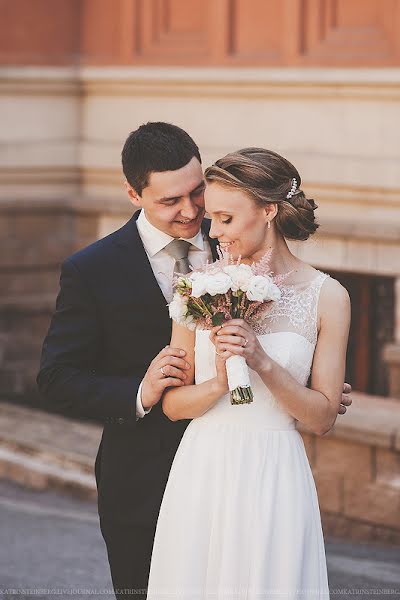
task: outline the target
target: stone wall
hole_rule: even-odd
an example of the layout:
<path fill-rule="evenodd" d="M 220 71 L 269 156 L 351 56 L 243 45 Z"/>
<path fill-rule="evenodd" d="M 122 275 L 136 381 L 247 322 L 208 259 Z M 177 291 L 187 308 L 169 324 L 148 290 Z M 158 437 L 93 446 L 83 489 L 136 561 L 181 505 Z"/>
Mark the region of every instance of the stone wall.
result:
<path fill-rule="evenodd" d="M 325 533 L 337 537 L 400 544 L 400 403 L 394 400 L 358 394 L 354 394 L 353 405 L 345 416 L 339 416 L 332 431 L 321 437 L 308 433 L 305 428 L 301 429 L 308 456 L 316 483 Z"/>
<path fill-rule="evenodd" d="M 23 396 L 35 402 L 36 394 L 36 375 L 38 371 L 41 347 L 49 325 L 59 287 L 59 276 L 61 263 L 68 256 L 114 229 L 130 217 L 129 203 L 104 203 L 76 198 L 69 201 L 65 199 L 24 202 L 0 202 L 0 270 L 1 284 L 0 309 L 0 396 Z"/>

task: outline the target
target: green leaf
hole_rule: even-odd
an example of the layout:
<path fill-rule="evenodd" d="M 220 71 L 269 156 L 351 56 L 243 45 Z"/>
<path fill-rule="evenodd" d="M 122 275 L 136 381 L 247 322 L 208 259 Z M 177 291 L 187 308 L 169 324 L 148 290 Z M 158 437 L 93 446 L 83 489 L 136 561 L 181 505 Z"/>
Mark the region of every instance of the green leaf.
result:
<path fill-rule="evenodd" d="M 225 318 L 224 313 L 223 313 L 220 312 L 213 315 L 212 320 L 213 325 L 216 326 L 221 325 L 225 320 Z"/>

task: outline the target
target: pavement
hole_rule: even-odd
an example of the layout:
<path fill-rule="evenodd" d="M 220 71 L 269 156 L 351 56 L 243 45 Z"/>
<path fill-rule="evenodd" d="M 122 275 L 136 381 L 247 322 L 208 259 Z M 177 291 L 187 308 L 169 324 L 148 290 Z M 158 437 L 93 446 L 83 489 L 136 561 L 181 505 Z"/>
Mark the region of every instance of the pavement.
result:
<path fill-rule="evenodd" d="M 17 484 L 3 481 L 0 485 L 0 516 L 2 540 L 7 542 L 0 545 L 0 600 L 19 600 L 28 599 L 45 600 L 67 598 L 85 599 L 90 598 L 114 598 L 112 588 L 105 545 L 100 533 L 96 506 L 93 500 L 81 500 L 59 491 L 49 490 L 30 490 Z M 352 596 L 363 598 L 372 596 L 377 600 L 400 599 L 400 548 L 386 548 L 378 545 L 326 540 L 326 549 L 329 581 L 332 600 L 336 597 L 345 598 Z"/>

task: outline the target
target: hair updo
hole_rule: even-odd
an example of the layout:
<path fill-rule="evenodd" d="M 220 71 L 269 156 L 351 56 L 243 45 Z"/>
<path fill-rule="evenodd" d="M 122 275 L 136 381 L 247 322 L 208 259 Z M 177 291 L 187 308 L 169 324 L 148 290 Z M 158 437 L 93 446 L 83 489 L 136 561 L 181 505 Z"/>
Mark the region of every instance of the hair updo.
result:
<path fill-rule="evenodd" d="M 292 240 L 305 240 L 316 231 L 319 225 L 315 220 L 314 212 L 317 206 L 313 199 L 308 199 L 300 188 L 301 184 L 301 178 L 296 168 L 286 159 L 273 151 L 260 148 L 246 148 L 229 154 L 218 160 L 205 170 L 205 177 L 208 182 L 214 182 L 241 190 L 250 195 L 260 207 L 270 203 L 276 203 L 278 207 L 275 223 L 278 231 L 286 238 Z M 293 178 L 297 180 L 297 189 L 289 199 L 285 198 L 292 188 Z"/>

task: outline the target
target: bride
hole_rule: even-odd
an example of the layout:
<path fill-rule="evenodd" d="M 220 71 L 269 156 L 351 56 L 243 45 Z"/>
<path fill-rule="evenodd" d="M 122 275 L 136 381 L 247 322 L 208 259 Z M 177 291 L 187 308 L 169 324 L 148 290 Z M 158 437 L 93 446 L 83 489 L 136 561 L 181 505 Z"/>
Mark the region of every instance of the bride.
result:
<path fill-rule="evenodd" d="M 169 389 L 163 399 L 163 411 L 171 420 L 192 419 L 185 432 L 173 462 L 158 518 L 149 579 L 148 600 L 193 600 L 208 599 L 227 600 L 285 598 L 329 598 L 325 550 L 316 488 L 302 438 L 296 427 L 298 421 L 317 435 L 323 435 L 334 426 L 341 402 L 350 316 L 350 304 L 347 292 L 337 281 L 298 259 L 289 249 L 286 240 L 305 240 L 318 228 L 314 214 L 317 205 L 302 192 L 300 174 L 290 162 L 274 152 L 258 148 L 248 148 L 227 155 L 206 170 L 207 187 L 205 197 L 206 210 L 211 219 L 210 236 L 219 240 L 221 247 L 248 264 L 260 260 L 272 246 L 271 268 L 275 275 L 286 274 L 280 300 L 266 305 L 254 328 L 242 320 L 231 321 L 210 331 L 191 331 L 173 322 L 171 346 L 185 349 L 193 367 L 185 387 Z M 231 355 L 244 355 L 249 367 L 254 400 L 251 404 L 231 405 L 224 362 Z M 305 387 L 311 373 L 311 387 Z"/>

